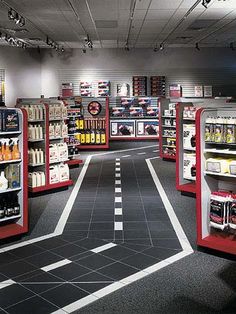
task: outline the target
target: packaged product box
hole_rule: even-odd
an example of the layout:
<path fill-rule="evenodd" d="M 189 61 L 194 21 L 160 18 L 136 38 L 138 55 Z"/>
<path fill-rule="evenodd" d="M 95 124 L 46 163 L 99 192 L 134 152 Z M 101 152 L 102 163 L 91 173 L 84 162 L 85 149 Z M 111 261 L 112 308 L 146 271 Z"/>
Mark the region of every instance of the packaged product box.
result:
<path fill-rule="evenodd" d="M 229 211 L 228 213 L 229 204 L 232 200 L 232 194 L 226 191 L 217 191 L 211 193 L 210 200 L 209 218 L 210 220 L 209 225 L 217 229 L 224 230 L 228 225 L 228 221 Z"/>
<path fill-rule="evenodd" d="M 18 114 L 16 110 L 3 110 L 2 113 L 2 120 L 3 122 L 2 127 L 2 131 L 7 132 L 12 132 L 19 131 L 19 118 Z"/>
<path fill-rule="evenodd" d="M 130 107 L 129 112 L 131 116 L 143 116 L 143 109 L 139 107 Z"/>
<path fill-rule="evenodd" d="M 119 117 L 124 116 L 125 112 L 125 108 L 121 107 L 115 107 L 113 108 L 112 109 L 112 116 L 115 117 Z"/>
<path fill-rule="evenodd" d="M 7 166 L 5 170 L 5 175 L 8 181 L 8 187 L 11 188 L 15 188 L 20 187 L 20 165 L 18 164 L 11 164 Z"/>
<path fill-rule="evenodd" d="M 211 172 L 222 173 L 229 173 L 230 170 L 229 169 L 230 163 L 233 161 L 230 159 L 223 159 L 219 157 L 217 158 L 208 158 L 206 161 L 206 170 Z"/>
<path fill-rule="evenodd" d="M 183 124 L 183 145 L 184 149 L 191 149 L 196 147 L 196 136 L 195 125 L 193 124 Z"/>
<path fill-rule="evenodd" d="M 229 173 L 233 175 L 236 175 L 236 160 L 232 160 L 229 164 Z"/>
<path fill-rule="evenodd" d="M 184 153 L 183 168 L 183 175 L 184 179 L 191 180 L 196 180 L 196 154 L 190 153 Z"/>
<path fill-rule="evenodd" d="M 50 184 L 54 184 L 59 182 L 59 170 L 58 166 L 50 166 L 49 171 L 49 180 Z"/>
<path fill-rule="evenodd" d="M 229 227 L 233 229 L 236 229 L 236 195 L 233 195 L 233 200 L 230 202 L 229 207 Z"/>

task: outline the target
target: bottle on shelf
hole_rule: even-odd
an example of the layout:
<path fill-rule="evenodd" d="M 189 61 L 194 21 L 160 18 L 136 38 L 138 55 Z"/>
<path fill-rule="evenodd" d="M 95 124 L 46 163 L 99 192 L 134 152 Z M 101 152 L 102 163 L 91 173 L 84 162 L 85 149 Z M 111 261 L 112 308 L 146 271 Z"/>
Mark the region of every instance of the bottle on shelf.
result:
<path fill-rule="evenodd" d="M 19 149 L 18 142 L 19 142 L 18 138 L 11 138 L 12 146 L 11 144 L 12 155 L 12 159 L 15 160 L 16 160 L 21 158 L 21 155 Z"/>
<path fill-rule="evenodd" d="M 0 191 L 4 191 L 8 189 L 8 181 L 5 176 L 4 171 L 1 171 L 0 178 Z"/>

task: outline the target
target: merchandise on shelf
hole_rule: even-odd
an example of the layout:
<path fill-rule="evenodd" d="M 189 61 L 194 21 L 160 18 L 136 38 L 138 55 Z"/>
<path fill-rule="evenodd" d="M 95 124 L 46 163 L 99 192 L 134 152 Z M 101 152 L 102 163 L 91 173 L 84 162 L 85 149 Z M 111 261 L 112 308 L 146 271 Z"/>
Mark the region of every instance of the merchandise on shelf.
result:
<path fill-rule="evenodd" d="M 55 184 L 60 182 L 64 182 L 69 180 L 69 169 L 68 165 L 64 164 L 59 164 L 61 165 L 50 166 L 49 171 L 49 178 L 50 184 Z"/>
<path fill-rule="evenodd" d="M 105 81 L 98 81 L 98 97 L 106 97 L 110 95 L 110 81 L 103 80 Z"/>
<path fill-rule="evenodd" d="M 20 214 L 20 206 L 17 194 L 10 194 L 6 195 L 1 195 L 0 198 L 0 220 L 6 217 L 17 216 L 21 215 Z"/>
<path fill-rule="evenodd" d="M 29 124 L 28 129 L 28 139 L 31 140 L 43 140 L 43 129 L 41 125 L 35 125 Z"/>
<path fill-rule="evenodd" d="M 114 107 L 113 109 L 112 107 L 112 111 L 111 113 L 112 117 L 124 117 L 126 113 L 126 111 L 124 107 Z"/>
<path fill-rule="evenodd" d="M 195 124 L 183 124 L 183 148 L 186 149 L 194 149 L 196 146 L 196 131 Z"/>
<path fill-rule="evenodd" d="M 143 108 L 139 107 L 130 107 L 129 110 L 129 115 L 133 117 L 142 117 L 143 115 Z"/>
<path fill-rule="evenodd" d="M 147 94 L 147 77 L 145 76 L 134 76 L 133 79 L 133 95 L 136 96 L 146 96 Z"/>
<path fill-rule="evenodd" d="M 63 137 L 63 138 L 68 136 L 68 128 L 67 123 L 66 125 L 64 121 L 61 123 L 50 123 L 49 126 L 49 137 L 50 139 L 54 138 Z"/>
<path fill-rule="evenodd" d="M 66 119 L 67 117 L 67 109 L 65 105 L 61 103 L 52 104 L 52 102 L 49 106 L 49 121 L 52 120 L 62 119 Z"/>
<path fill-rule="evenodd" d="M 128 97 L 130 93 L 130 88 L 129 84 L 124 83 L 122 84 L 117 84 L 117 94 L 118 98 L 120 96 Z"/>
<path fill-rule="evenodd" d="M 165 96 L 166 92 L 166 87 L 165 76 L 152 76 L 150 77 L 151 87 L 151 96 L 155 97 L 160 96 Z"/>
<path fill-rule="evenodd" d="M 41 105 L 22 105 L 21 107 L 25 109 L 27 112 L 28 117 L 28 121 L 32 121 L 43 120 L 44 116 L 43 118 L 43 109 Z"/>
<path fill-rule="evenodd" d="M 46 182 L 45 173 L 42 171 L 36 171 L 38 172 L 29 173 L 28 176 L 28 183 L 30 187 L 34 188 L 38 187 L 45 186 Z"/>
<path fill-rule="evenodd" d="M 210 200 L 210 208 L 209 212 L 210 226 L 219 229 L 223 230 L 228 226 L 229 214 L 230 203 L 232 199 L 232 194 L 228 192 L 224 191 L 215 191 L 211 193 Z"/>
<path fill-rule="evenodd" d="M 182 88 L 180 84 L 173 84 L 169 85 L 169 96 L 174 98 L 178 98 L 182 97 Z"/>
<path fill-rule="evenodd" d="M 37 165 L 44 164 L 45 160 L 44 154 L 45 155 L 44 151 L 40 148 L 36 149 L 30 148 L 28 152 L 29 164 L 33 166 Z"/>
<path fill-rule="evenodd" d="M 1 110 L 0 113 L 0 132 L 15 132 L 19 131 L 19 118 L 18 113 L 14 110 L 9 109 L 7 110 Z"/>
<path fill-rule="evenodd" d="M 175 147 L 171 148 L 173 147 L 163 147 L 163 154 L 166 156 L 164 157 L 169 156 L 175 157 L 176 155 L 176 149 Z"/>
<path fill-rule="evenodd" d="M 68 147 L 66 143 L 59 143 L 55 144 L 50 144 L 49 147 L 49 163 L 60 162 L 68 160 Z"/>
<path fill-rule="evenodd" d="M 150 106 L 146 108 L 146 114 L 147 116 L 158 117 L 159 113 L 159 108 L 157 107 L 152 107 Z"/>
<path fill-rule="evenodd" d="M 133 97 L 122 97 L 121 100 L 121 105 L 127 107 L 134 105 L 134 102 L 135 98 Z"/>
<path fill-rule="evenodd" d="M 206 119 L 205 128 L 205 141 L 208 142 L 212 142 L 221 144 L 222 143 L 232 144 L 236 143 L 236 119 L 231 117 L 222 117 L 218 116 L 220 117 L 209 117 Z"/>
<path fill-rule="evenodd" d="M 1 171 L 0 176 L 0 191 L 4 191 L 8 189 L 8 180 L 6 179 L 4 171 Z"/>
<path fill-rule="evenodd" d="M 175 138 L 176 136 L 176 130 L 170 129 L 164 129 L 163 132 L 163 136 L 168 137 L 170 137 Z"/>
<path fill-rule="evenodd" d="M 193 106 L 185 106 L 183 112 L 183 118 L 186 119 L 191 119 L 195 120 L 195 119 L 197 108 Z"/>
<path fill-rule="evenodd" d="M 8 188 L 10 189 L 19 188 L 21 184 L 20 183 L 20 165 L 18 164 L 11 164 L 6 167 L 4 172 L 5 172 L 6 179 L 8 180 Z"/>
<path fill-rule="evenodd" d="M 90 97 L 94 96 L 92 94 L 92 82 L 85 81 L 81 81 L 80 84 L 80 92 L 81 96 L 86 97 Z"/>
<path fill-rule="evenodd" d="M 19 141 L 18 138 L 3 138 L 1 139 L 0 140 L 0 162 L 4 161 L 17 160 L 21 158 L 21 155 L 19 150 L 18 141 Z"/>
<path fill-rule="evenodd" d="M 189 180 L 196 180 L 196 154 L 192 153 L 186 153 L 185 151 L 184 155 L 183 164 L 183 178 Z"/>

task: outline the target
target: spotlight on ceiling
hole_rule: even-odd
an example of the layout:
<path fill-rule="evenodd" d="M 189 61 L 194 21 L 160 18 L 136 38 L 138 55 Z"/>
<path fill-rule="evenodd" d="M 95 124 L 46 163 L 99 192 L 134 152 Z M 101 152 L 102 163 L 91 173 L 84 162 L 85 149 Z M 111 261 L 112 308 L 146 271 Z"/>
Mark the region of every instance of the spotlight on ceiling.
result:
<path fill-rule="evenodd" d="M 229 48 L 230 46 L 230 48 L 233 52 L 235 49 L 233 43 L 234 42 L 231 42 Z"/>
<path fill-rule="evenodd" d="M 85 55 L 86 52 L 86 48 L 83 48 L 82 51 Z"/>
<path fill-rule="evenodd" d="M 153 50 L 154 52 L 158 52 L 158 48 L 156 47 L 154 47 Z"/>
<path fill-rule="evenodd" d="M 63 53 L 65 51 L 64 47 L 61 47 L 61 52 Z"/>
<path fill-rule="evenodd" d="M 19 23 L 18 23 L 20 27 L 23 27 L 25 25 L 25 21 L 24 17 L 21 16 L 20 19 Z"/>
<path fill-rule="evenodd" d="M 14 20 L 18 14 L 17 13 L 16 11 L 11 8 L 8 10 L 8 16 L 9 20 Z"/>
<path fill-rule="evenodd" d="M 200 51 L 199 44 L 197 42 L 195 45 L 196 50 Z"/>
<path fill-rule="evenodd" d="M 25 18 L 16 12 L 14 9 L 10 8 L 9 8 L 8 12 L 8 16 L 9 20 L 14 21 L 16 25 L 20 25 L 18 26 L 23 27 L 25 24 Z"/>
<path fill-rule="evenodd" d="M 160 45 L 160 49 L 159 47 L 160 50 L 164 50 L 164 44 L 162 42 Z"/>
<path fill-rule="evenodd" d="M 208 8 L 208 6 L 211 1 L 212 0 L 202 0 L 202 5 L 206 8 Z"/>

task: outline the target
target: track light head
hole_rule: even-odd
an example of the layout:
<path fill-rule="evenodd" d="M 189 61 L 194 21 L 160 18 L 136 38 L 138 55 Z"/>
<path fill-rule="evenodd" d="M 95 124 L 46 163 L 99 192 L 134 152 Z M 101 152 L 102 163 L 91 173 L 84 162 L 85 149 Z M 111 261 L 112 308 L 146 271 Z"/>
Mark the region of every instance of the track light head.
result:
<path fill-rule="evenodd" d="M 155 46 L 153 49 L 154 52 L 157 52 L 158 50 L 157 46 L 156 48 Z"/>
<path fill-rule="evenodd" d="M 206 9 L 208 6 L 211 1 L 212 0 L 202 0 L 202 4 Z"/>
<path fill-rule="evenodd" d="M 195 45 L 196 50 L 200 51 L 199 44 L 197 42 Z"/>
<path fill-rule="evenodd" d="M 62 53 L 66 51 L 65 50 L 64 47 L 61 47 L 61 51 Z"/>
<path fill-rule="evenodd" d="M 160 49 L 159 47 L 160 50 L 164 50 L 164 44 L 162 42 L 160 45 Z"/>
<path fill-rule="evenodd" d="M 20 27 L 23 27 L 25 25 L 25 21 L 24 17 L 21 16 L 20 19 L 19 23 L 18 23 Z"/>
<path fill-rule="evenodd" d="M 86 52 L 86 48 L 83 48 L 82 51 L 85 55 Z"/>
<path fill-rule="evenodd" d="M 16 11 L 11 8 L 8 10 L 8 16 L 9 20 L 15 20 L 15 19 L 17 16 L 18 15 Z"/>

